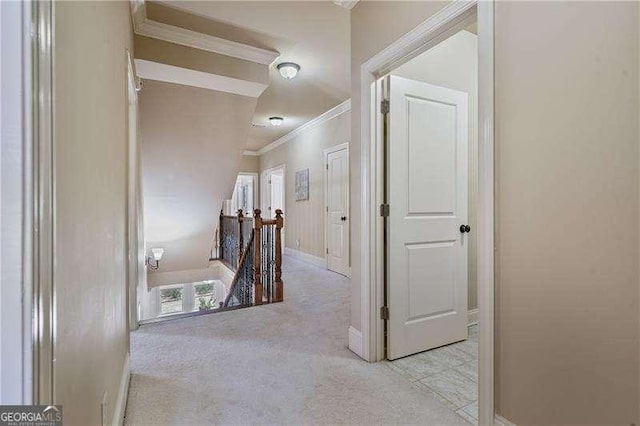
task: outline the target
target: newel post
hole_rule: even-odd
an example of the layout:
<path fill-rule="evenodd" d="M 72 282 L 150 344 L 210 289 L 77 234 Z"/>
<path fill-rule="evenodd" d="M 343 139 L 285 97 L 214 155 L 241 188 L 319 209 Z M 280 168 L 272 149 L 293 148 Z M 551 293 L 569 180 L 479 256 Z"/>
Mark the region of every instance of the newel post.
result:
<path fill-rule="evenodd" d="M 253 259 L 254 277 L 254 305 L 261 305 L 263 301 L 263 286 L 261 274 L 261 263 L 262 253 L 261 234 L 262 226 L 261 209 L 254 209 L 254 255 Z"/>
<path fill-rule="evenodd" d="M 282 269 L 282 250 L 281 231 L 284 225 L 283 213 L 281 209 L 276 209 L 275 246 L 275 301 L 279 302 L 283 301 L 283 292 Z"/>
<path fill-rule="evenodd" d="M 244 245 L 242 231 L 243 212 L 241 208 L 240 210 L 239 208 L 237 218 L 238 216 L 238 250 L 237 263 L 236 268 L 239 269 L 240 267 L 240 261 L 242 257 Z"/>

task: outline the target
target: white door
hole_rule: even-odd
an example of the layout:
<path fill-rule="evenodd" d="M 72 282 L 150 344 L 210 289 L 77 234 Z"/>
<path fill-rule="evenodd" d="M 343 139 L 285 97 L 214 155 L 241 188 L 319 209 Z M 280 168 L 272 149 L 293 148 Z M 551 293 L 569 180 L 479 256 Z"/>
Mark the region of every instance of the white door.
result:
<path fill-rule="evenodd" d="M 468 192 L 468 97 L 466 93 L 398 77 L 390 76 L 390 99 L 388 153 L 388 192 L 389 216 L 387 220 L 388 243 L 387 254 L 387 305 L 389 309 L 387 355 L 390 360 L 467 339 L 467 263 L 468 237 L 460 228 L 467 224 Z"/>
<path fill-rule="evenodd" d="M 349 159 L 348 148 L 344 148 L 337 151 L 328 152 L 326 158 L 326 198 L 327 202 L 326 211 L 326 243 L 327 265 L 328 269 L 344 275 L 349 275 Z"/>
<path fill-rule="evenodd" d="M 278 167 L 262 171 L 260 177 L 260 187 L 261 199 L 260 203 L 262 212 L 262 217 L 265 219 L 271 219 L 275 218 L 275 213 L 276 209 L 280 209 L 284 212 L 285 191 L 284 184 L 284 166 L 278 166 Z"/>
<path fill-rule="evenodd" d="M 271 173 L 270 180 L 270 199 L 269 214 L 271 219 L 275 218 L 275 213 L 277 209 L 284 210 L 284 177 L 281 172 Z"/>

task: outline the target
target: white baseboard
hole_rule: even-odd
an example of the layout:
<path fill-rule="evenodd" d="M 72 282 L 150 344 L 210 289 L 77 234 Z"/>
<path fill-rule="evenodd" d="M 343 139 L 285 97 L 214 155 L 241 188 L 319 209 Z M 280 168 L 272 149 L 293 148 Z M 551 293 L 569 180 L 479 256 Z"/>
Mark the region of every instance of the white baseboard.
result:
<path fill-rule="evenodd" d="M 363 359 L 362 350 L 362 335 L 361 331 L 357 330 L 352 326 L 350 326 L 348 332 L 348 348 L 357 355 Z"/>
<path fill-rule="evenodd" d="M 478 315 L 479 309 L 477 308 L 473 309 L 468 311 L 468 324 L 469 326 L 478 324 Z"/>
<path fill-rule="evenodd" d="M 319 257 L 297 250 L 285 246 L 284 250 L 284 254 L 292 257 L 309 264 L 325 269 L 327 269 L 326 259 Z"/>
<path fill-rule="evenodd" d="M 501 416 L 497 414 L 496 414 L 494 418 L 494 424 L 497 426 L 516 426 L 515 423 L 513 423 Z"/>
<path fill-rule="evenodd" d="M 130 354 L 127 352 L 123 367 L 118 395 L 114 412 L 114 416 L 112 422 L 113 426 L 123 426 L 128 394 L 130 379 Z"/>

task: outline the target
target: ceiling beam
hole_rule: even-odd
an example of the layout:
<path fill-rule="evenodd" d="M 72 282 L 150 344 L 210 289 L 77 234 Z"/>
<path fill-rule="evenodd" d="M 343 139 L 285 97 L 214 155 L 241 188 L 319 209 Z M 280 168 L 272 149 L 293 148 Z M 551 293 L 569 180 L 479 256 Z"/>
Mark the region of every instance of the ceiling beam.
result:
<path fill-rule="evenodd" d="M 141 35 L 193 48 L 267 65 L 271 65 L 279 56 L 279 52 L 260 48 L 193 31 L 183 28 L 151 20 L 147 18 L 144 0 L 130 0 L 132 19 L 135 33 Z"/>
<path fill-rule="evenodd" d="M 250 81 L 233 78 L 175 66 L 141 59 L 135 59 L 135 65 L 138 76 L 144 79 L 156 80 L 171 83 L 184 85 L 235 94 L 254 98 L 258 98 L 269 85 Z"/>

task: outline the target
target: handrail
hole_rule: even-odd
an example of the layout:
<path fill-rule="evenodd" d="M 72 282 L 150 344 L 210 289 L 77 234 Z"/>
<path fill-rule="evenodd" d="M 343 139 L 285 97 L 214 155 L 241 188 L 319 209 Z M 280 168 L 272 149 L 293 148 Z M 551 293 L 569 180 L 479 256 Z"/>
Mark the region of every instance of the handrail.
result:
<path fill-rule="evenodd" d="M 220 220 L 222 227 L 220 235 L 229 235 L 226 250 L 233 252 L 225 254 L 224 245 L 222 239 L 220 244 L 221 248 L 220 260 L 236 271 L 223 306 L 228 307 L 235 295 L 237 299 L 245 298 L 249 292 L 253 293 L 253 305 L 259 305 L 265 303 L 279 302 L 283 300 L 282 261 L 282 229 L 284 225 L 283 213 L 280 209 L 276 210 L 276 219 L 261 219 L 261 210 L 255 209 L 253 218 L 243 216 L 242 211 L 238 211 L 238 216 L 224 216 L 221 211 Z M 246 282 L 250 277 L 252 289 L 238 289 L 241 276 Z M 224 219 L 235 228 L 231 230 L 225 230 Z M 249 236 L 247 244 L 243 242 L 245 233 Z M 251 228 L 247 228 L 249 220 L 253 221 Z M 235 245 L 236 241 L 231 237 L 237 237 L 237 249 Z M 247 265 L 248 261 L 252 261 L 252 265 Z M 238 261 L 234 262 L 236 253 Z M 241 294 L 242 290 L 247 293 Z"/>

